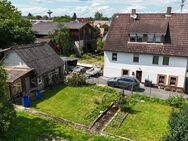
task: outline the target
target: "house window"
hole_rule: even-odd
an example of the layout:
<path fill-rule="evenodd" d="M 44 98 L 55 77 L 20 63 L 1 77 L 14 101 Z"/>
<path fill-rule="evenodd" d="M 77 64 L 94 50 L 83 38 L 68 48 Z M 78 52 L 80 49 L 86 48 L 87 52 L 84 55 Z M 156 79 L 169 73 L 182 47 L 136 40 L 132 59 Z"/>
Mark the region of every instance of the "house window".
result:
<path fill-rule="evenodd" d="M 157 43 L 161 43 L 162 41 L 162 39 L 160 35 L 155 35 L 155 42 Z"/>
<path fill-rule="evenodd" d="M 122 71 L 122 75 L 129 75 L 129 70 L 123 69 Z"/>
<path fill-rule="evenodd" d="M 38 77 L 38 85 L 42 84 L 43 80 L 42 82 L 42 77 Z"/>
<path fill-rule="evenodd" d="M 20 78 L 19 80 L 15 82 L 13 86 L 15 89 L 15 93 L 18 94 L 22 92 L 22 86 Z"/>
<path fill-rule="evenodd" d="M 148 34 L 147 42 L 152 43 L 154 42 L 154 34 Z"/>
<path fill-rule="evenodd" d="M 153 56 L 153 64 L 158 64 L 159 62 L 159 56 Z"/>
<path fill-rule="evenodd" d="M 169 57 L 168 56 L 164 56 L 163 59 L 163 65 L 169 65 Z"/>
<path fill-rule="evenodd" d="M 172 86 L 177 86 L 177 81 L 178 77 L 170 76 L 169 81 L 169 85 Z"/>
<path fill-rule="evenodd" d="M 130 42 L 136 42 L 137 40 L 136 34 L 130 34 Z"/>
<path fill-rule="evenodd" d="M 117 61 L 117 53 L 112 53 L 112 61 Z"/>
<path fill-rule="evenodd" d="M 143 34 L 137 34 L 137 42 L 143 42 Z"/>
<path fill-rule="evenodd" d="M 138 54 L 134 54 L 133 59 L 134 64 L 135 63 L 139 63 L 139 55 Z"/>
<path fill-rule="evenodd" d="M 165 85 L 166 83 L 166 76 L 164 75 L 158 75 L 158 85 Z"/>

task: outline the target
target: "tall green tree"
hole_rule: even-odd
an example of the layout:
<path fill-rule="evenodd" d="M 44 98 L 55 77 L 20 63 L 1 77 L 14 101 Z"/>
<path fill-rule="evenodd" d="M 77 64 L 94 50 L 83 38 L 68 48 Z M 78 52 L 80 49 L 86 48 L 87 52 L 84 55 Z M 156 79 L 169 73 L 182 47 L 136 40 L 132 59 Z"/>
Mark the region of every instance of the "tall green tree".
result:
<path fill-rule="evenodd" d="M 6 75 L 5 71 L 2 66 L 1 64 L 0 67 L 0 141 L 3 138 L 10 129 L 12 127 L 14 120 L 16 116 L 14 108 L 12 104 L 8 99 L 9 99 L 8 97 L 6 81 Z"/>
<path fill-rule="evenodd" d="M 9 2 L 6 0 L 1 0 L 0 3 L 0 42 L 0 48 L 6 48 L 16 44 L 26 44 L 34 42 L 35 38 L 34 34 L 31 29 L 31 25 L 29 21 L 24 19 L 21 17 L 21 13 Z"/>
<path fill-rule="evenodd" d="M 171 114 L 168 122 L 169 128 L 169 132 L 167 136 L 165 138 L 164 136 L 164 141 L 188 141 L 188 106 L 187 106 L 183 108 L 182 108 L 179 110 L 173 110 Z"/>
<path fill-rule="evenodd" d="M 103 14 L 99 12 L 96 12 L 94 16 L 95 18 L 95 20 L 108 20 L 108 18 L 103 16 Z"/>
<path fill-rule="evenodd" d="M 77 15 L 78 14 L 74 13 L 72 19 L 73 20 L 75 21 L 77 19 Z"/>
<path fill-rule="evenodd" d="M 96 12 L 95 15 L 95 20 L 101 20 L 103 16 L 103 14 L 99 12 Z"/>
<path fill-rule="evenodd" d="M 35 18 L 30 12 L 27 17 L 29 19 L 35 19 Z"/>
<path fill-rule="evenodd" d="M 104 44 L 102 40 L 102 38 L 98 38 L 97 41 L 97 52 L 101 52 L 103 49 Z"/>
<path fill-rule="evenodd" d="M 62 55 L 69 56 L 72 54 L 73 50 L 73 44 L 70 38 L 69 29 L 66 28 L 63 24 L 59 24 L 59 29 L 54 32 L 55 33 L 50 33 L 49 36 L 51 39 L 53 43 L 54 43 L 60 48 L 61 52 Z"/>

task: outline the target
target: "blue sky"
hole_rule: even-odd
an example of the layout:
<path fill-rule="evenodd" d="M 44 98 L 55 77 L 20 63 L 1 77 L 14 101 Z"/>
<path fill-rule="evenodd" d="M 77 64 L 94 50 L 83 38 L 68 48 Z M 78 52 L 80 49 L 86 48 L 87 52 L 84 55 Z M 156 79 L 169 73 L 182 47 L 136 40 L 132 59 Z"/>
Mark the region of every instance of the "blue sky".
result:
<path fill-rule="evenodd" d="M 138 12 L 165 12 L 167 6 L 172 6 L 173 10 L 173 12 L 180 12 L 180 6 L 181 0 L 10 0 L 22 13 L 25 17 L 29 12 L 35 15 L 46 15 L 46 12 L 49 10 L 53 11 L 53 16 L 59 16 L 67 14 L 68 15 L 72 16 L 74 12 L 76 12 L 78 17 L 88 17 L 92 16 L 93 17 L 95 12 L 98 11 L 104 13 L 102 14 L 109 17 L 111 16 L 115 13 L 125 13 L 130 12 L 132 8 L 136 8 Z M 186 0 L 183 12 L 188 12 L 188 0 Z"/>

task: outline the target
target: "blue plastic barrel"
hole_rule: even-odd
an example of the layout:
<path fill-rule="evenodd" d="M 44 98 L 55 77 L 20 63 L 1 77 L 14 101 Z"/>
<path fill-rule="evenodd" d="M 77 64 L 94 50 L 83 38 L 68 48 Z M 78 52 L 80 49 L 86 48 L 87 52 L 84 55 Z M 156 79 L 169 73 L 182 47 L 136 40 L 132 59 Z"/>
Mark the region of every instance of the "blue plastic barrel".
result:
<path fill-rule="evenodd" d="M 23 96 L 22 99 L 22 106 L 25 107 L 29 107 L 30 105 L 30 97 L 28 96 Z"/>
<path fill-rule="evenodd" d="M 42 96 L 39 90 L 36 90 L 35 93 L 35 95 L 38 100 L 42 99 Z"/>

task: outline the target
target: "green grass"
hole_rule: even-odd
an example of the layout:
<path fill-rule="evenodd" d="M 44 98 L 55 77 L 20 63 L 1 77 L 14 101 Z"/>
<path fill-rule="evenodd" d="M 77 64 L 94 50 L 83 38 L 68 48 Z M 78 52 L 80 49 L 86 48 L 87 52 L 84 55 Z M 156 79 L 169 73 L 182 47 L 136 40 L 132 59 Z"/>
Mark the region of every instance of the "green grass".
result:
<path fill-rule="evenodd" d="M 98 66 L 102 68 L 103 68 L 104 60 L 104 55 L 95 55 L 89 54 L 85 54 L 77 61 L 80 63 L 93 64 Z"/>
<path fill-rule="evenodd" d="M 60 117 L 79 123 L 86 125 L 87 125 L 91 124 L 101 111 L 105 110 L 110 104 L 117 96 L 114 92 L 110 92 L 98 87 L 92 86 L 74 87 L 66 86 L 68 87 L 62 86 L 57 86 L 53 88 L 52 88 L 45 92 L 42 100 L 36 101 L 31 102 L 33 108 L 35 108 L 40 111 L 56 116 Z"/>
<path fill-rule="evenodd" d="M 92 135 L 88 133 L 74 129 L 71 128 L 62 124 L 58 124 L 51 121 L 44 120 L 32 115 L 30 115 L 24 112 L 18 112 L 14 127 L 7 135 L 7 136 L 2 139 L 4 141 L 41 141 L 45 139 L 46 138 L 50 140 L 52 140 L 52 137 L 56 138 L 58 141 L 57 137 L 60 137 L 59 141 L 60 140 L 65 139 L 71 141 L 88 141 L 86 140 L 95 141 L 112 141 L 115 139 L 107 138 L 99 136 Z M 1 141 L 1 137 L 0 139 Z"/>
<path fill-rule="evenodd" d="M 171 107 L 167 105 L 154 102 L 151 102 L 147 101 L 143 103 L 140 102 L 136 104 L 133 108 L 133 110 L 128 116 L 123 123 L 120 128 L 116 128 L 111 125 L 111 124 L 107 127 L 106 131 L 122 136 L 138 141 L 149 141 L 147 140 L 157 141 L 161 139 L 166 133 L 168 129 L 167 128 L 167 124 L 170 112 L 172 108 Z M 113 119 L 116 120 L 116 119 L 117 118 Z"/>

